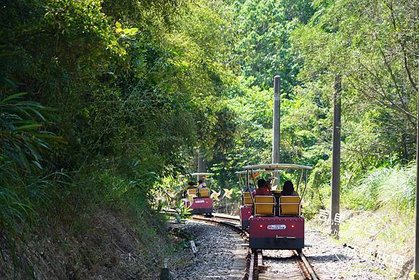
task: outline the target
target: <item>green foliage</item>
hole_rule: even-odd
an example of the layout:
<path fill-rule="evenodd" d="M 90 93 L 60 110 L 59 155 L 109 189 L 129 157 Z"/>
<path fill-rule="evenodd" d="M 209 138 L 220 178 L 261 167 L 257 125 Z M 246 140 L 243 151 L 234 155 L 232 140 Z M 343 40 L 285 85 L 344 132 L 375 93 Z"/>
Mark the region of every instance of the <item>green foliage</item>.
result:
<path fill-rule="evenodd" d="M 232 76 L 227 66 L 229 41 L 233 34 L 229 32 L 228 13 L 218 1 L 194 3 L 187 1 L 127 1 L 123 2 L 87 0 L 69 1 L 32 0 L 28 1 L 5 1 L 0 12 L 1 38 L 0 88 L 1 92 L 0 155 L 1 228 L 23 227 L 27 218 L 35 214 L 51 220 L 59 217 L 70 223 L 75 213 L 84 213 L 93 207 L 144 209 L 150 207 L 152 190 L 164 176 L 185 171 L 196 146 L 210 147 L 217 146 L 223 151 L 229 147 L 228 137 L 235 128 L 231 125 L 234 117 L 221 96 Z M 224 129 L 226 138 L 221 138 L 215 132 Z M 28 92 L 23 96 L 15 92 Z"/>
<path fill-rule="evenodd" d="M 293 34 L 293 41 L 305 61 L 300 76 L 307 84 L 332 83 L 335 74 L 343 75 L 343 101 L 345 135 L 348 145 L 348 156 L 345 160 L 349 166 L 371 164 L 379 167 L 395 155 L 405 163 L 414 157 L 414 125 L 415 95 L 417 91 L 417 83 L 411 74 L 415 66 L 413 62 L 415 54 L 411 52 L 417 32 L 413 32 L 416 23 L 411 15 L 414 2 L 391 2 L 382 1 L 366 3 L 354 0 L 349 1 L 338 1 L 330 5 L 326 0 L 318 3 L 322 6 L 309 24 L 300 27 Z"/>
<path fill-rule="evenodd" d="M 6 95 L 0 95 L 0 199 L 1 203 L 0 210 L 0 226 L 14 232 L 21 231 L 21 225 L 38 217 L 34 207 L 49 204 L 45 202 L 54 197 L 54 186 L 64 174 L 55 173 L 47 175 L 49 171 L 45 168 L 46 164 L 44 157 L 45 153 L 49 152 L 51 144 L 61 142 L 60 138 L 45 130 L 46 121 L 44 116 L 45 108 L 37 102 L 24 100 L 25 93 Z"/>
<path fill-rule="evenodd" d="M 0 165 L 15 164 L 17 169 L 21 172 L 29 171 L 33 168 L 42 169 L 41 162 L 41 149 L 48 149 L 48 139 L 53 139 L 53 134 L 41 130 L 43 124 L 38 121 L 46 121 L 41 113 L 45 108 L 38 103 L 23 100 L 24 93 L 9 95 L 4 97 L 0 101 L 0 110 L 1 114 L 0 119 L 1 134 L 2 158 Z"/>
<path fill-rule="evenodd" d="M 236 31 L 239 37 L 235 50 L 237 54 L 237 61 L 241 68 L 242 74 L 247 77 L 254 77 L 253 85 L 257 85 L 264 89 L 272 87 L 272 80 L 273 76 L 279 74 L 281 77 L 281 91 L 290 95 L 293 86 L 297 85 L 296 77 L 302 64 L 296 58 L 295 54 L 290 42 L 290 33 L 299 22 L 306 22 L 312 13 L 312 8 L 309 1 L 290 1 L 286 0 L 280 1 L 248 1 L 235 1 L 233 5 L 235 12 Z"/>
<path fill-rule="evenodd" d="M 382 168 L 375 170 L 368 174 L 361 180 L 360 184 L 349 191 L 347 202 L 353 207 L 359 208 L 363 210 L 377 209 L 382 207 L 387 208 L 408 211 L 414 211 L 416 180 L 416 168 L 415 163 L 411 165 L 406 167 Z"/>
<path fill-rule="evenodd" d="M 316 1 L 246 1 L 174 1 L 158 0 L 100 1 L 6 0 L 0 10 L 0 227 L 17 230 L 36 216 L 51 217 L 103 206 L 120 209 L 148 209 L 155 195 L 162 194 L 156 208 L 176 204 L 176 195 L 181 188 L 176 182 L 176 175 L 195 170 L 194 153 L 198 147 L 203 151 L 211 168 L 216 172 L 219 190 L 235 188 L 237 179 L 233 172 L 247 164 L 271 161 L 272 123 L 272 76 L 281 75 L 281 161 L 314 165 L 307 196 L 311 208 L 324 207 L 329 193 L 333 84 L 336 74 L 342 76 L 342 166 L 342 187 L 350 205 L 373 209 L 387 204 L 402 209 L 412 209 L 412 183 L 409 168 L 393 167 L 411 162 L 414 157 L 415 107 L 417 91 L 417 59 L 418 23 L 415 17 L 418 1 L 381 1 L 367 2 L 358 0 Z M 401 188 L 393 190 L 398 175 L 405 178 Z M 368 194 L 360 198 L 358 192 Z"/>
<path fill-rule="evenodd" d="M 406 164 L 414 158 L 415 128 L 415 106 L 417 90 L 417 69 L 415 43 L 418 37 L 417 24 L 413 11 L 418 5 L 418 1 L 387 1 L 369 2 L 353 0 L 335 1 L 229 1 L 235 21 L 233 27 L 238 35 L 234 47 L 234 60 L 239 66 L 238 84 L 234 84 L 225 92 L 230 99 L 231 108 L 236 116 L 234 140 L 226 151 L 220 153 L 212 162 L 223 186 L 234 185 L 235 178 L 227 173 L 225 169 L 236 170 L 249 163 L 270 162 L 272 115 L 272 78 L 276 73 L 281 75 L 281 162 L 307 163 L 315 167 L 310 177 L 310 188 L 308 198 L 315 207 L 324 207 L 328 199 L 330 179 L 330 171 L 333 83 L 338 73 L 342 78 L 342 190 L 350 197 L 350 189 L 375 168 L 383 167 L 391 169 L 398 164 Z M 369 196 L 369 204 L 381 205 L 380 198 Z M 406 203 L 397 199 L 397 205 Z"/>
<path fill-rule="evenodd" d="M 188 207 L 186 207 L 184 203 L 181 200 L 176 206 L 175 211 L 176 209 L 176 220 L 179 222 L 183 219 L 190 217 L 192 214 L 192 210 Z"/>
<path fill-rule="evenodd" d="M 417 1 L 410 2 L 384 1 L 368 2 L 352 0 L 341 1 L 317 1 L 315 14 L 307 24 L 302 24 L 292 32 L 291 42 L 304 63 L 299 76 L 309 97 L 308 101 L 319 106 L 322 102 L 330 107 L 332 85 L 336 74 L 342 75 L 342 106 L 343 110 L 342 127 L 342 184 L 348 205 L 358 205 L 372 210 L 387 203 L 397 208 L 405 208 L 411 198 L 401 199 L 395 190 L 393 195 L 389 196 L 389 190 L 397 184 L 387 185 L 379 180 L 389 180 L 392 176 L 384 174 L 401 172 L 397 166 L 392 168 L 399 163 L 406 164 L 414 158 L 415 120 L 414 122 L 417 82 L 411 74 L 415 67 L 413 45 L 419 33 L 414 31 L 417 23 L 412 16 L 412 7 L 417 7 Z M 361 203 L 352 186 L 358 183 L 362 185 L 357 191 L 367 194 Z M 317 146 L 327 139 L 324 132 L 330 134 L 330 130 L 315 134 L 318 142 Z M 408 188 L 410 183 L 402 184 Z M 330 118 L 327 125 L 331 127 Z M 324 113 L 330 116 L 326 109 Z M 320 116 L 314 116 L 318 121 Z M 410 192 L 404 189 L 402 193 Z M 391 197 L 388 202 L 385 197 Z"/>

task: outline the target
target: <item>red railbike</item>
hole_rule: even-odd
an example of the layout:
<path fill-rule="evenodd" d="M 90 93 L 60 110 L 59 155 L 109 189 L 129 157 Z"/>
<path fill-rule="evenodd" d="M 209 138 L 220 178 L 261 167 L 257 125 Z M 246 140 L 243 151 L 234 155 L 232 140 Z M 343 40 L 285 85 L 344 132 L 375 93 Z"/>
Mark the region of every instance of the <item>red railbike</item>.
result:
<path fill-rule="evenodd" d="M 210 197 L 211 193 L 210 189 L 205 185 L 195 187 L 189 187 L 186 192 L 187 195 L 184 201 L 186 207 L 190 208 L 192 214 L 203 214 L 207 216 L 211 216 L 213 211 L 213 199 Z M 213 173 L 193 173 L 189 176 L 196 176 L 197 180 L 203 180 L 207 177 L 213 175 Z"/>
<path fill-rule="evenodd" d="M 249 223 L 249 245 L 252 250 L 263 249 L 291 249 L 301 251 L 304 247 L 304 236 L 305 229 L 304 218 L 301 212 L 301 198 L 304 194 L 306 188 L 307 176 L 307 171 L 313 168 L 309 166 L 290 164 L 265 164 L 259 165 L 244 166 L 244 169 L 250 171 L 263 169 L 276 174 L 276 179 L 286 177 L 283 173 L 290 171 L 296 177 L 296 172 L 301 172 L 297 185 L 297 191 L 302 191 L 302 195 L 281 195 L 280 190 L 272 190 L 272 195 L 252 195 L 253 205 L 253 211 L 252 216 L 248 219 Z M 304 187 L 300 188 L 301 181 L 304 181 Z"/>
<path fill-rule="evenodd" d="M 202 214 L 211 215 L 213 211 L 213 201 L 211 198 L 207 197 L 201 198 L 203 197 L 194 197 L 190 206 L 190 207 L 192 210 L 192 214 Z"/>

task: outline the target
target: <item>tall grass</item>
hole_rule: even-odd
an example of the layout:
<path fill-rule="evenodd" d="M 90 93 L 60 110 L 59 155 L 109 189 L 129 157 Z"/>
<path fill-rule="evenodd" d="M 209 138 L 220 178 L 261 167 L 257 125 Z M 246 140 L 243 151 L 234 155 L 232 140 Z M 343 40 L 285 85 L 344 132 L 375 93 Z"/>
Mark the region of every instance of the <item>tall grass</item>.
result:
<path fill-rule="evenodd" d="M 22 226 L 33 220 L 35 212 L 33 208 L 36 204 L 44 206 L 50 197 L 52 186 L 55 185 L 55 176 L 45 176 L 50 172 L 44 169 L 44 165 L 43 154 L 49 150 L 50 144 L 60 139 L 44 129 L 44 127 L 47 121 L 43 114 L 46 108 L 36 102 L 29 101 L 25 100 L 25 93 L 20 93 L 9 95 L 2 95 L 0 92 L 0 228 L 14 234 L 20 231 Z"/>
<path fill-rule="evenodd" d="M 348 192 L 346 199 L 347 204 L 358 209 L 373 210 L 384 207 L 389 207 L 395 209 L 409 211 L 413 211 L 414 207 L 415 199 L 416 173 L 416 164 L 411 164 L 407 166 L 398 166 L 391 168 L 379 168 L 370 173 L 360 181 L 359 185 Z"/>

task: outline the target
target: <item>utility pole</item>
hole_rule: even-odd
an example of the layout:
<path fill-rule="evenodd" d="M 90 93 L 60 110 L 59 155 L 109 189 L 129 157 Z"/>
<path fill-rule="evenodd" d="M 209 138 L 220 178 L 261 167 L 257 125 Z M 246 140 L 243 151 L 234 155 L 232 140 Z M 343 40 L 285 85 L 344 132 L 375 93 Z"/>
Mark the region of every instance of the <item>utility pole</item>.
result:
<path fill-rule="evenodd" d="M 198 173 L 202 173 L 206 172 L 206 165 L 202 151 L 198 148 L 198 152 L 197 150 L 198 156 Z M 202 176 L 198 176 L 199 178 L 197 179 L 201 180 L 202 178 Z"/>
<path fill-rule="evenodd" d="M 416 192 L 415 219 L 416 223 L 415 228 L 415 250 L 414 267 L 415 275 L 414 273 L 414 278 L 415 280 L 419 280 L 419 196 L 419 162 L 418 164 L 419 158 L 419 93 L 417 93 L 416 101 L 417 109 L 417 117 L 416 138 L 416 165 L 417 169 L 416 186 Z"/>
<path fill-rule="evenodd" d="M 416 130 L 416 166 L 417 170 L 416 179 L 416 185 L 415 218 L 415 246 L 414 269 L 414 279 L 419 280 L 419 93 L 418 86 L 413 83 L 413 88 L 415 89 L 416 97 L 416 108 L 417 110 L 416 115 L 417 119 Z M 416 59 L 414 64 L 416 67 L 415 76 L 417 82 L 419 79 L 419 71 L 416 70 L 419 68 L 419 60 Z M 415 19 L 417 19 L 419 10 L 417 5 L 413 5 L 416 6 L 413 10 L 414 12 L 413 14 Z"/>
<path fill-rule="evenodd" d="M 281 76 L 277 75 L 274 78 L 274 97 L 273 120 L 273 132 L 272 153 L 272 163 L 279 163 L 280 161 L 280 77 Z M 275 172 L 274 175 L 276 178 L 274 182 L 278 185 L 279 185 L 279 176 L 278 172 Z"/>
<path fill-rule="evenodd" d="M 340 199 L 340 143 L 341 139 L 340 135 L 341 121 L 341 79 L 340 75 L 336 75 L 335 78 L 334 91 L 335 89 L 333 100 L 334 107 L 333 118 L 333 135 L 332 168 L 332 183 L 331 211 L 330 220 L 331 230 L 331 234 L 337 238 L 339 237 L 339 231 Z"/>

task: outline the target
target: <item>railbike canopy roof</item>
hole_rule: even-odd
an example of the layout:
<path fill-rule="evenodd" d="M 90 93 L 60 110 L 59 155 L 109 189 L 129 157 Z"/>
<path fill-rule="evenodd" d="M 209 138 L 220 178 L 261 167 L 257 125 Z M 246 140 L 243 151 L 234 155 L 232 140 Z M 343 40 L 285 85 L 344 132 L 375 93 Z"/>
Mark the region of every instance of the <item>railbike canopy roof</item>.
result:
<path fill-rule="evenodd" d="M 296 164 L 284 163 L 279 163 L 275 164 L 264 164 L 252 165 L 244 166 L 243 169 L 248 170 L 262 169 L 267 171 L 270 170 L 282 170 L 286 169 L 301 170 L 310 170 L 313 168 L 310 166 L 300 165 Z"/>
<path fill-rule="evenodd" d="M 215 174 L 213 173 L 191 173 L 187 174 L 181 175 L 179 177 L 181 178 L 191 176 L 211 176 Z"/>
<path fill-rule="evenodd" d="M 241 171 L 237 171 L 234 173 L 240 175 L 247 174 L 248 170 L 243 170 Z M 256 172 L 259 172 L 266 171 L 265 169 L 259 169 L 255 170 L 252 171 Z"/>
<path fill-rule="evenodd" d="M 194 176 L 211 176 L 215 174 L 213 173 L 192 173 L 189 175 Z"/>

